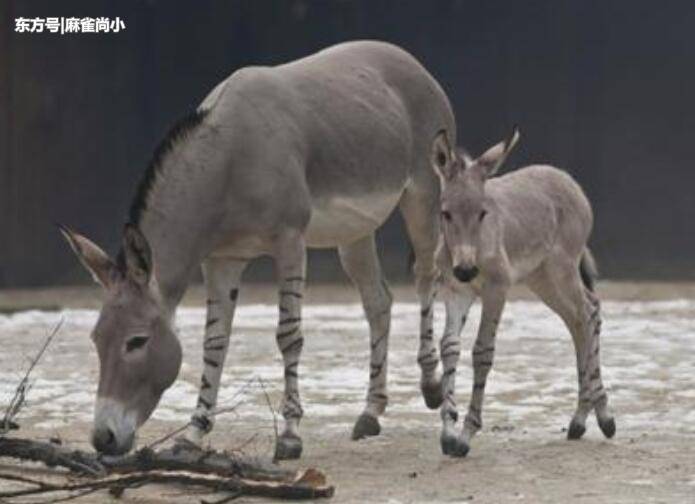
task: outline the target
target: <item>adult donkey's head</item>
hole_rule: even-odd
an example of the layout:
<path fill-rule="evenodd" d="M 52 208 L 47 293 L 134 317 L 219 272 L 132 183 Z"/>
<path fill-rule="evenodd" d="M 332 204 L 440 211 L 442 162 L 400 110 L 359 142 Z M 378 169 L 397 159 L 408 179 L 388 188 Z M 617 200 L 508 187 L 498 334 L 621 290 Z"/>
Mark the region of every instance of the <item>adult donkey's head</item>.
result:
<path fill-rule="evenodd" d="M 123 454 L 131 449 L 137 428 L 148 419 L 163 393 L 176 379 L 181 363 L 181 347 L 172 327 L 171 315 L 163 306 L 155 277 L 150 247 L 144 235 L 134 225 L 125 225 L 122 249 L 115 261 L 90 240 L 62 226 L 61 231 L 82 263 L 105 291 L 105 299 L 96 325 L 91 336 L 97 348 L 100 366 L 92 443 L 98 451 L 109 454 Z"/>
<path fill-rule="evenodd" d="M 459 281 L 468 282 L 474 279 L 479 272 L 479 261 L 486 256 L 494 256 L 500 237 L 495 215 L 492 201 L 486 196 L 485 187 L 486 180 L 497 172 L 519 139 L 519 132 L 516 126 L 509 138 L 491 147 L 476 159 L 471 158 L 463 149 L 452 150 L 445 131 L 439 132 L 433 143 L 431 163 L 441 182 L 441 216 L 444 241 L 451 257 L 454 275 Z"/>

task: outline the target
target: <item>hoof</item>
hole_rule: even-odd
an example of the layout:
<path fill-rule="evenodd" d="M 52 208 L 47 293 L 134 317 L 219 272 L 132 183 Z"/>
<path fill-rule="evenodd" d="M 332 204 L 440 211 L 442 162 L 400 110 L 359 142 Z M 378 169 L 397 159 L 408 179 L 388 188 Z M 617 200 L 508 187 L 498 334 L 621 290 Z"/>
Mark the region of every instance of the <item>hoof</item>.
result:
<path fill-rule="evenodd" d="M 358 440 L 367 437 L 375 436 L 379 435 L 381 429 L 377 418 L 367 414 L 363 413 L 357 420 L 352 432 L 352 440 Z"/>
<path fill-rule="evenodd" d="M 614 418 L 610 417 L 602 420 L 600 418 L 598 422 L 601 430 L 606 438 L 610 439 L 615 435 L 616 429 L 616 424 Z"/>
<path fill-rule="evenodd" d="M 433 383 L 429 382 L 421 385 L 421 389 L 422 393 L 426 406 L 430 409 L 438 409 L 442 405 L 443 401 L 443 395 L 442 390 L 441 383 L 442 382 L 438 381 Z"/>
<path fill-rule="evenodd" d="M 283 435 L 277 439 L 277 441 L 274 459 L 277 460 L 290 460 L 299 459 L 302 453 L 302 441 L 299 437 Z"/>
<path fill-rule="evenodd" d="M 454 457 L 465 457 L 470 449 L 469 444 L 459 437 L 451 435 L 445 435 L 443 434 L 440 439 L 440 443 L 443 454 Z"/>
<path fill-rule="evenodd" d="M 577 440 L 581 438 L 585 432 L 586 428 L 584 424 L 579 423 L 572 420 L 569 426 L 567 434 L 567 440 Z"/>

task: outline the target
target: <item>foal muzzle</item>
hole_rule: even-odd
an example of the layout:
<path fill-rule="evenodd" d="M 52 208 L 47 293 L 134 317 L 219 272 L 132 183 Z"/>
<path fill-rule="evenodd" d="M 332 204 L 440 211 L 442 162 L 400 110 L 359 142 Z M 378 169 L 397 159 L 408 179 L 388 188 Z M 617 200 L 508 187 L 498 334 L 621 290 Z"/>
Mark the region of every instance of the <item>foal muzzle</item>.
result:
<path fill-rule="evenodd" d="M 479 274 L 479 269 L 475 266 L 467 268 L 460 266 L 456 266 L 453 270 L 454 277 L 461 282 L 466 283 L 471 281 Z"/>

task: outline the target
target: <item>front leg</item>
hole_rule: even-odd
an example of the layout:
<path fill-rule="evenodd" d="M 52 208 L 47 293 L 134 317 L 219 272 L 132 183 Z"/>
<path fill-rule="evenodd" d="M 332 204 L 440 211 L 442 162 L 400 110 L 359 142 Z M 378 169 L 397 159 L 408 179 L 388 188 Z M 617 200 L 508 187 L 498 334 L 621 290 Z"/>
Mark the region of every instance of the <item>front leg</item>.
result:
<path fill-rule="evenodd" d="M 487 377 L 493 363 L 495 346 L 496 332 L 506 299 L 507 287 L 498 285 L 487 285 L 483 287 L 481 296 L 482 300 L 482 312 L 481 321 L 477 337 L 472 352 L 472 357 L 474 372 L 474 379 L 471 398 L 467 414 L 465 418 L 460 442 L 466 446 L 465 453 L 469 449 L 471 439 L 482 426 L 482 407 Z"/>
<path fill-rule="evenodd" d="M 460 334 L 465 324 L 469 310 L 476 298 L 474 291 L 468 286 L 457 286 L 455 290 L 451 288 L 444 289 L 443 293 L 446 310 L 446 319 L 444 332 L 440 345 L 440 353 L 443 366 L 442 386 L 443 402 L 440 412 L 442 421 L 442 430 L 440 440 L 442 450 L 444 454 L 458 456 L 465 456 L 468 446 L 461 443 L 456 432 L 456 424 L 458 417 L 455 400 L 455 386 L 456 368 L 460 354 Z"/>
<path fill-rule="evenodd" d="M 301 457 L 302 441 L 298 433 L 298 425 L 303 415 L 298 386 L 298 367 L 304 340 L 301 329 L 301 314 L 306 268 L 306 252 L 304 238 L 299 233 L 289 233 L 279 241 L 275 258 L 276 262 L 279 288 L 279 320 L 276 339 L 284 361 L 284 377 L 285 385 L 281 412 L 285 420 L 285 427 L 277 442 L 275 460 L 295 459 Z"/>
<path fill-rule="evenodd" d="M 202 268 L 207 294 L 207 312 L 203 350 L 204 367 L 196 409 L 186 433 L 186 438 L 196 444 L 200 444 L 204 435 L 211 431 L 214 423 L 214 409 L 216 405 L 222 371 L 228 348 L 232 321 L 238 298 L 241 276 L 248 262 L 219 258 L 205 260 Z"/>

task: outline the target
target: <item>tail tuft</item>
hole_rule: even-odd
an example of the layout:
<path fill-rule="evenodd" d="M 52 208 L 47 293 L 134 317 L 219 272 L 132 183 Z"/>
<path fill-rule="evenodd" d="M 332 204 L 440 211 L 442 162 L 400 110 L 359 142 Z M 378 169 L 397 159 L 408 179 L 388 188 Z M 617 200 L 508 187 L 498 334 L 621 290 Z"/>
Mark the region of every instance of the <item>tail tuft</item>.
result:
<path fill-rule="evenodd" d="M 588 247 L 586 247 L 583 252 L 581 259 L 579 268 L 582 281 L 587 289 L 594 292 L 595 282 L 598 276 L 598 272 L 595 259 L 592 253 Z"/>

